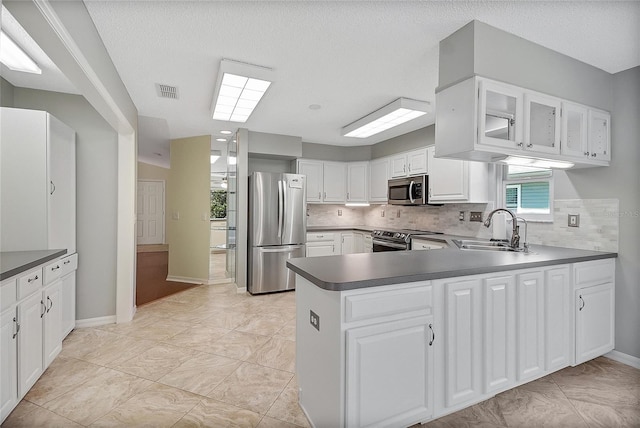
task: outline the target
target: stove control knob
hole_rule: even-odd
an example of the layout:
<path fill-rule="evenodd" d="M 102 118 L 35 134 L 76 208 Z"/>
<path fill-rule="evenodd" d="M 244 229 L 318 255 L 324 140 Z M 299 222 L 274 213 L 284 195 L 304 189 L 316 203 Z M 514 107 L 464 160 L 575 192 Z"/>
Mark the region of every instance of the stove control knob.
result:
<path fill-rule="evenodd" d="M 399 237 L 403 239 L 407 236 L 403 233 L 401 233 Z"/>

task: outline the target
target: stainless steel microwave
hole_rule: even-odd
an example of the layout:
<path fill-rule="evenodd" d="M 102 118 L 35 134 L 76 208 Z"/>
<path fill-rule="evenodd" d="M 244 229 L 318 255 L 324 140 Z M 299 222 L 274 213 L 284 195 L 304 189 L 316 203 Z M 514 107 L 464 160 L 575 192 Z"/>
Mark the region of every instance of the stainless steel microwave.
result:
<path fill-rule="evenodd" d="M 427 194 L 428 182 L 428 176 L 422 175 L 423 176 L 418 176 L 394 179 L 388 180 L 388 203 L 396 205 L 424 205 L 428 204 Z"/>

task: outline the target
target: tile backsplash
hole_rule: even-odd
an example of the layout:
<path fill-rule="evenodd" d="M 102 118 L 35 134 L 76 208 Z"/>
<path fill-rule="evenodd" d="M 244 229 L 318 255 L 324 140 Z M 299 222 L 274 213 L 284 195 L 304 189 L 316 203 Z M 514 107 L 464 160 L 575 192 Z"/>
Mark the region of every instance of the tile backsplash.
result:
<path fill-rule="evenodd" d="M 436 231 L 448 234 L 482 238 L 491 238 L 492 234 L 491 228 L 484 227 L 482 222 L 469 222 L 470 211 L 481 211 L 483 220 L 494 208 L 493 203 L 488 204 L 449 204 L 442 206 L 409 207 L 388 205 L 373 205 L 369 207 L 347 207 L 343 205 L 331 205 L 307 204 L 308 226 L 353 226 L 364 225 L 381 228 L 414 229 Z M 554 223 L 529 222 L 527 237 L 529 243 L 591 250 L 616 252 L 618 248 L 618 216 L 619 204 L 617 199 L 586 199 L 582 200 L 554 200 Z M 576 228 L 567 226 L 567 214 L 580 214 L 580 226 Z M 459 211 L 465 211 L 465 221 L 459 221 Z M 524 234 L 521 228 L 521 235 L 524 240 Z"/>

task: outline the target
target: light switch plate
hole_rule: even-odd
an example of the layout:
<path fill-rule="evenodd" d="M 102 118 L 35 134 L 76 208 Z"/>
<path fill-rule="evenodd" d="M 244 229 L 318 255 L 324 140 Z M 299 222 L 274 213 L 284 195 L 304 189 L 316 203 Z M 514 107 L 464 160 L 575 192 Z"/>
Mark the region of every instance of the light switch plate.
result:
<path fill-rule="evenodd" d="M 481 222 L 483 221 L 482 216 L 482 212 L 477 212 L 471 211 L 470 214 L 470 220 L 468 221 L 475 222 Z"/>
<path fill-rule="evenodd" d="M 568 214 L 568 226 L 571 227 L 579 227 L 580 219 L 580 215 L 578 214 Z"/>

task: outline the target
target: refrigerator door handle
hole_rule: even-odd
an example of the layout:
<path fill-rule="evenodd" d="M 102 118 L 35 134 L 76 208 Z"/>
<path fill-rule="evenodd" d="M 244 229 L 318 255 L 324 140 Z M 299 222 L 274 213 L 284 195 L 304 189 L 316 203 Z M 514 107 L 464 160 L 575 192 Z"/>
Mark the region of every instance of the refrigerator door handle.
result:
<path fill-rule="evenodd" d="M 284 212 L 284 208 L 283 181 L 278 179 L 278 234 L 277 232 L 278 239 L 282 237 L 283 220 Z"/>

